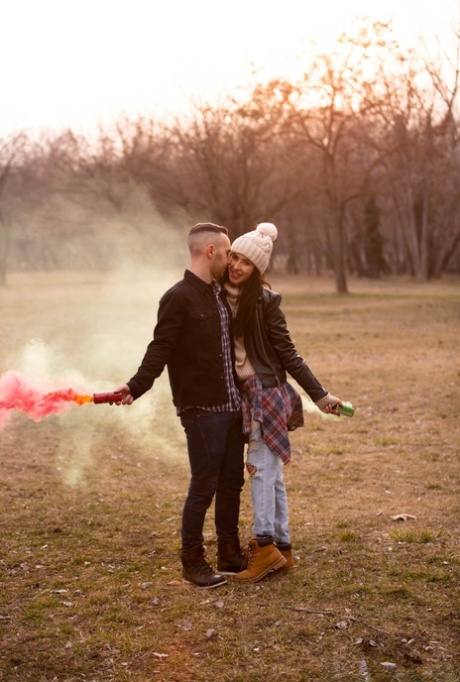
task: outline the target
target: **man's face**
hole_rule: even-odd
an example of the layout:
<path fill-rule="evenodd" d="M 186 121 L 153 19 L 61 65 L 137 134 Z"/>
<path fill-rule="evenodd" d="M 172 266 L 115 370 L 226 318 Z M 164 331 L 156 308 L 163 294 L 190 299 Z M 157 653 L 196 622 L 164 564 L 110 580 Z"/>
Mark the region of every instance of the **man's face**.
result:
<path fill-rule="evenodd" d="M 228 236 L 222 234 L 214 245 L 214 257 L 211 263 L 211 271 L 213 278 L 219 281 L 221 280 L 227 267 L 231 244 Z"/>

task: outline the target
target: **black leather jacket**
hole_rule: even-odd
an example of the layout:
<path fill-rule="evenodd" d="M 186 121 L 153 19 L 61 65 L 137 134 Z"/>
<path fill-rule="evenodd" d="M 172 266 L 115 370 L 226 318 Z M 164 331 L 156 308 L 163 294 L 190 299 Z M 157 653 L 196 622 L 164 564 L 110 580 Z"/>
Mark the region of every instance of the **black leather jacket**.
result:
<path fill-rule="evenodd" d="M 287 380 L 286 372 L 290 374 L 310 397 L 315 402 L 325 396 L 327 392 L 313 374 L 294 346 L 287 328 L 285 316 L 280 307 L 281 295 L 271 290 L 265 288 L 257 303 L 254 327 L 252 331 L 245 333 L 244 340 L 245 348 L 251 363 L 265 387 L 280 385 Z"/>
<path fill-rule="evenodd" d="M 157 322 L 154 330 L 153 339 L 148 346 L 141 364 L 136 374 L 127 382 L 132 395 L 136 399 L 152 387 L 154 381 L 163 371 L 167 365 L 174 405 L 179 408 L 194 406 L 212 407 L 227 403 L 229 399 L 225 380 L 222 350 L 221 323 L 215 295 L 211 286 L 186 269 L 183 279 L 167 291 L 162 297 L 159 304 Z M 232 352 L 234 344 L 230 344 Z"/>

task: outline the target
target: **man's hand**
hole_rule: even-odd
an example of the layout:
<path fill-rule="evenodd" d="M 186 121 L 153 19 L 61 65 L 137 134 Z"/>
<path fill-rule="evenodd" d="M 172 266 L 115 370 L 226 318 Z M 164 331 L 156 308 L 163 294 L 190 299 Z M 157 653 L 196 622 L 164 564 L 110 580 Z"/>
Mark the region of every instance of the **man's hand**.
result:
<path fill-rule="evenodd" d="M 315 403 L 318 408 L 323 412 L 327 414 L 334 414 L 339 416 L 339 412 L 335 409 L 338 405 L 342 405 L 342 401 L 338 398 L 328 393 L 328 394 Z"/>
<path fill-rule="evenodd" d="M 121 394 L 122 398 L 121 402 L 117 402 L 117 404 L 130 405 L 134 402 L 134 398 L 132 396 L 129 388 L 127 384 L 124 384 L 115 389 L 115 392 Z"/>

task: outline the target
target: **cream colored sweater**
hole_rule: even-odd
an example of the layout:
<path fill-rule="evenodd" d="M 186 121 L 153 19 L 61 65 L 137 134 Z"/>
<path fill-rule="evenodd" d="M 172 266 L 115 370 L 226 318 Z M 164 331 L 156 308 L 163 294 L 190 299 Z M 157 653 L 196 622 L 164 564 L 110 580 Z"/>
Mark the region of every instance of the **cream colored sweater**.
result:
<path fill-rule="evenodd" d="M 256 374 L 256 373 L 250 362 L 245 349 L 244 342 L 244 338 L 242 336 L 234 339 L 235 349 L 235 367 L 238 378 L 243 381 Z M 238 309 L 239 297 L 239 287 L 233 287 L 228 281 L 225 285 L 227 299 L 231 309 L 233 318 L 235 318 Z"/>

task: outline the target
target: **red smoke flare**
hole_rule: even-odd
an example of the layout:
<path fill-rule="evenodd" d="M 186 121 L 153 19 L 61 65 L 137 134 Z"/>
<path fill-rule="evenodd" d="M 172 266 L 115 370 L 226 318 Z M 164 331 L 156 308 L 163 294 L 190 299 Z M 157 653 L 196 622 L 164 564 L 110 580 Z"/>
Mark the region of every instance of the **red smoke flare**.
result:
<path fill-rule="evenodd" d="M 3 428 L 12 410 L 17 410 L 23 412 L 30 418 L 36 421 L 53 414 L 58 414 L 67 411 L 73 401 L 79 405 L 93 401 L 93 395 L 80 395 L 71 388 L 63 388 L 46 391 L 39 380 L 30 378 L 16 371 L 9 371 L 0 376 L 0 430 Z"/>

